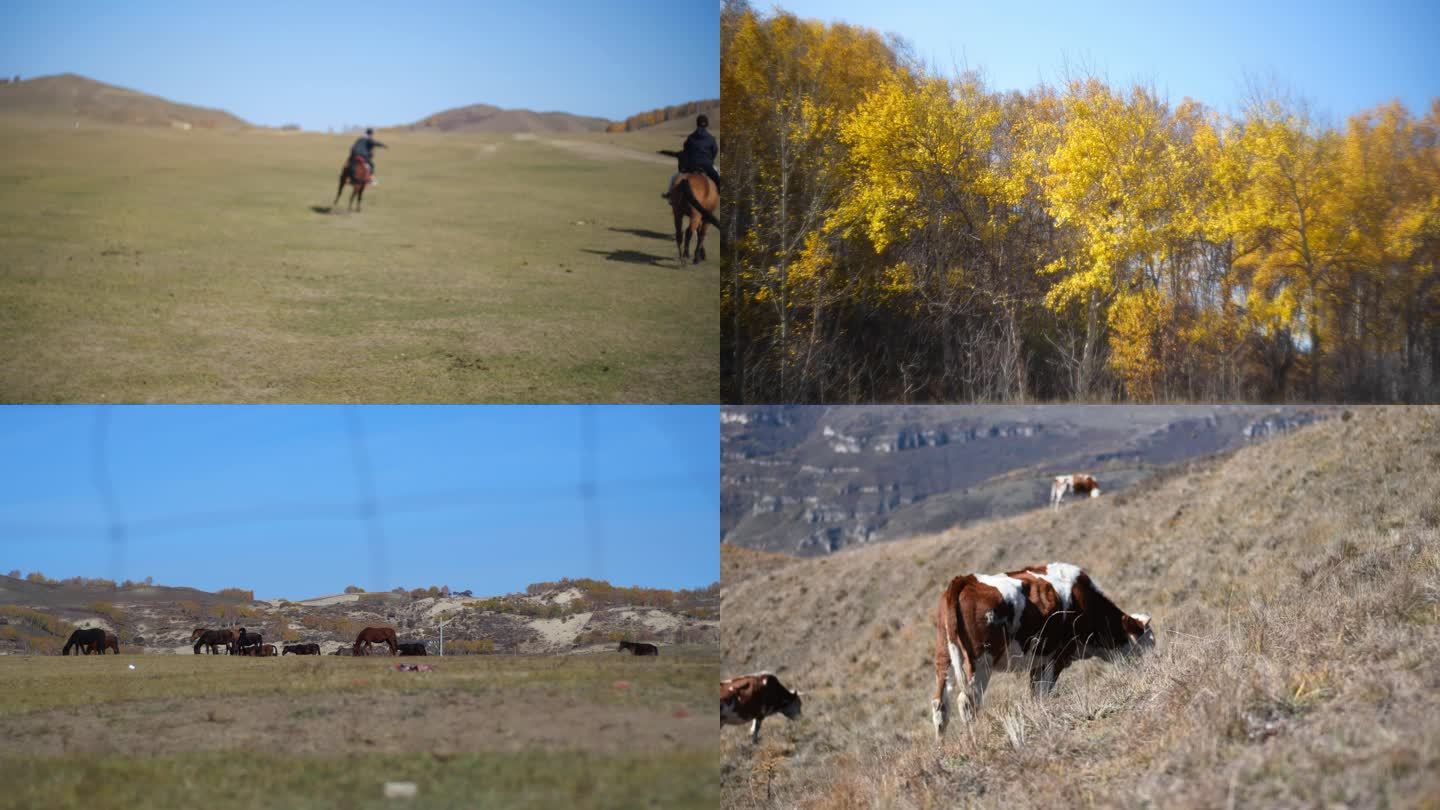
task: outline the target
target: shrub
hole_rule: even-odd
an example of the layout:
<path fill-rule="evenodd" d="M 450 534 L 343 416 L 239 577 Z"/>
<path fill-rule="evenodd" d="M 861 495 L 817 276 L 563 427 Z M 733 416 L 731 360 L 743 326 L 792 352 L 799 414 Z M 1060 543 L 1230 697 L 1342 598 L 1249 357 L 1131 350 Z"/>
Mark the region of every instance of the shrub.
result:
<path fill-rule="evenodd" d="M 120 624 L 125 622 L 126 617 L 123 611 L 111 604 L 97 601 L 89 604 L 87 607 L 88 610 L 106 617 L 116 624 Z"/>
<path fill-rule="evenodd" d="M 239 599 L 247 601 L 254 601 L 254 591 L 238 588 L 225 588 L 218 591 L 216 595 L 220 597 L 227 598 Z"/>
<path fill-rule="evenodd" d="M 452 641 L 445 641 L 445 654 L 469 655 L 494 653 L 495 645 L 493 639 L 482 639 L 476 640 L 461 639 Z"/>
<path fill-rule="evenodd" d="M 349 594 L 356 594 L 366 592 L 361 588 L 354 585 L 347 585 L 344 590 L 344 593 Z"/>

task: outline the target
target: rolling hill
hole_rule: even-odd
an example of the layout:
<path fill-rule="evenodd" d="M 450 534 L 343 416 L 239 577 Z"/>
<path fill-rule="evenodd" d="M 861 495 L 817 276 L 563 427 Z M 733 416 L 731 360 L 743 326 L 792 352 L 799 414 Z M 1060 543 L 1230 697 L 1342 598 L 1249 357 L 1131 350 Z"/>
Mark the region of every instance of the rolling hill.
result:
<path fill-rule="evenodd" d="M 562 112 L 539 112 L 523 109 L 504 109 L 483 103 L 440 111 L 412 124 L 387 128 L 415 131 L 429 131 L 502 134 L 522 134 L 603 132 L 610 123 L 607 119 L 575 115 Z"/>
<path fill-rule="evenodd" d="M 755 406 L 722 411 L 722 540 L 733 545 L 811 556 L 1015 514 L 1045 506 L 1053 475 L 1081 471 L 1099 474 L 1105 493 L 1119 493 L 1180 461 L 1221 452 L 1275 436 L 1337 412 L 1332 408 L 1287 406 L 1113 406 L 1090 408 L 1035 406 L 896 407 Z"/>
<path fill-rule="evenodd" d="M 183 104 L 133 90 L 107 84 L 74 74 L 62 74 L 0 84 L 0 116 L 17 115 L 65 123 L 80 122 L 205 129 L 232 129 L 250 127 L 247 122 L 225 111 Z"/>
<path fill-rule="evenodd" d="M 467 594 L 346 593 L 301 600 L 252 600 L 242 591 L 203 592 L 195 589 L 158 586 L 117 587 L 101 584 L 38 583 L 0 575 L 0 653 L 55 653 L 74 627 L 102 627 L 117 633 L 125 652 L 191 654 L 189 637 L 194 627 L 244 626 L 262 633 L 268 641 L 317 642 L 327 654 L 350 644 L 361 627 L 379 625 L 394 626 L 403 640 L 424 640 L 437 653 L 438 622 L 449 621 L 445 629 L 447 652 L 551 653 L 611 650 L 620 638 L 671 644 L 714 645 L 718 639 L 718 588 L 686 591 L 617 588 L 590 579 L 531 585 L 525 592 L 481 599 Z"/>
<path fill-rule="evenodd" d="M 766 570 L 764 558 L 732 554 L 722 581 L 722 656 L 725 675 L 771 669 L 804 695 L 804 718 L 767 722 L 759 747 L 734 727 L 722 731 L 724 805 L 731 807 L 843 807 L 1022 806 L 1203 807 L 1424 806 L 1440 793 L 1440 586 L 1440 503 L 1433 484 L 1440 469 L 1440 408 L 1364 408 L 1231 453 L 1182 464 L 1110 497 L 837 553 Z M 998 571 L 1055 559 L 1083 564 L 1123 609 L 1153 614 L 1160 646 L 1139 662 L 1115 665 L 1090 660 L 1065 671 L 1052 698 L 1033 701 L 1021 675 L 997 674 L 973 729 L 957 727 L 938 745 L 929 724 L 933 605 L 944 583 L 959 573 Z"/>

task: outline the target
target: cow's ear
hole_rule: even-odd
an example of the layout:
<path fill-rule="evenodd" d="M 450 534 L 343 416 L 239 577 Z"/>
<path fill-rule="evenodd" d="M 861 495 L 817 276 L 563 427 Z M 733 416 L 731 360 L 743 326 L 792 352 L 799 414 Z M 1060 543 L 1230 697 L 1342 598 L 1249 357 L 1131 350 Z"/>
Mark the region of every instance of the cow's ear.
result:
<path fill-rule="evenodd" d="M 1148 628 L 1151 622 L 1151 617 L 1146 614 L 1132 614 L 1132 618 L 1136 620 L 1141 626 L 1142 630 Z"/>

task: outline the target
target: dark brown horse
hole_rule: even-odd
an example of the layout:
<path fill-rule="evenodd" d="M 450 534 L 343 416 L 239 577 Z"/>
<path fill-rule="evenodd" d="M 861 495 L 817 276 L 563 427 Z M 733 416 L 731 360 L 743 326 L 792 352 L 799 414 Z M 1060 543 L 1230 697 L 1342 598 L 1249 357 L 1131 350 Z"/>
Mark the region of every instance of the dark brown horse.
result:
<path fill-rule="evenodd" d="M 257 650 L 254 654 L 260 657 L 277 657 L 277 650 L 273 644 L 265 644 L 254 648 Z"/>
<path fill-rule="evenodd" d="M 372 644 L 383 642 L 389 647 L 391 655 L 395 655 L 398 649 L 398 640 L 394 629 L 387 627 L 367 627 L 358 634 L 353 647 L 353 655 L 368 655 Z M 364 649 L 362 653 L 362 644 Z"/>
<path fill-rule="evenodd" d="M 399 656 L 426 656 L 428 653 L 426 646 L 423 642 L 410 642 L 408 643 L 402 643 L 398 645 Z"/>
<path fill-rule="evenodd" d="M 337 205 L 347 179 L 352 186 L 352 193 L 347 204 L 347 210 L 353 208 L 358 211 L 363 201 L 363 194 L 366 187 L 371 181 L 372 177 L 368 163 L 360 155 L 352 155 L 340 174 L 339 183 L 335 200 L 332 206 Z"/>
<path fill-rule="evenodd" d="M 258 633 L 248 633 L 245 628 L 240 628 L 235 633 L 231 648 L 231 654 L 248 655 L 256 655 L 262 642 L 262 635 Z"/>
<path fill-rule="evenodd" d="M 112 633 L 106 632 L 104 635 L 104 641 L 98 652 L 103 655 L 107 649 L 112 650 L 118 655 L 120 654 L 118 643 L 118 637 Z"/>
<path fill-rule="evenodd" d="M 639 642 L 631 642 L 621 640 L 617 652 L 622 652 L 628 649 L 636 656 L 658 656 L 658 648 L 655 644 Z"/>
<path fill-rule="evenodd" d="M 206 647 L 209 654 L 218 654 L 218 648 L 222 646 L 228 649 L 235 639 L 236 631 L 232 629 L 220 630 L 215 630 L 203 628 L 195 628 L 190 639 L 194 644 L 194 653 L 198 655 L 202 647 Z"/>
<path fill-rule="evenodd" d="M 88 654 L 93 651 L 99 651 L 103 654 L 106 643 L 106 632 L 98 627 L 89 629 L 78 629 L 72 633 L 62 651 L 62 655 L 68 656 L 72 647 L 77 647 L 77 654 Z"/>
<path fill-rule="evenodd" d="M 307 644 L 283 645 L 282 657 L 285 654 L 308 655 L 320 655 L 320 648 L 318 644 L 314 643 L 305 643 Z"/>

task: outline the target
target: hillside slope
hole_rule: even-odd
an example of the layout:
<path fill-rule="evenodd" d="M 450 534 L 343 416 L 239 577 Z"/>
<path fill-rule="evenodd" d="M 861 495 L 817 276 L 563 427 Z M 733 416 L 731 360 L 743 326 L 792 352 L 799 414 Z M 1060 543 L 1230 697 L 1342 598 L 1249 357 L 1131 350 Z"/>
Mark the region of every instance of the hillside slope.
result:
<path fill-rule="evenodd" d="M 726 543 L 804 556 L 822 555 L 856 546 L 933 532 L 1044 507 L 1055 474 L 1084 471 L 1098 475 L 1107 494 L 1118 493 L 1180 461 L 1211 455 L 1267 439 L 1340 412 L 1333 407 L 1219 405 L 1068 407 L 1042 406 L 774 406 L 726 407 L 722 412 L 721 444 L 722 464 L 721 532 Z"/>
<path fill-rule="evenodd" d="M 648 589 L 621 589 L 587 580 L 540 584 L 520 593 L 488 598 L 453 595 L 416 597 L 401 593 L 345 593 L 299 601 L 238 599 L 187 588 L 151 587 L 121 588 L 32 583 L 0 575 L 0 653 L 56 652 L 74 627 L 102 627 L 118 634 L 123 652 L 192 654 L 189 637 L 194 627 L 245 626 L 273 642 L 316 642 L 326 654 L 351 644 L 360 628 L 383 625 L 395 627 L 402 641 L 424 641 L 437 654 L 439 623 L 445 622 L 446 653 L 477 652 L 545 654 L 613 650 L 618 639 L 651 641 L 664 645 L 715 645 L 718 641 L 717 588 L 678 592 Z"/>
<path fill-rule="evenodd" d="M 539 112 L 523 109 L 506 109 L 484 104 L 476 104 L 437 112 L 413 124 L 389 128 L 426 131 L 514 134 L 519 133 L 576 133 L 604 131 L 610 122 L 603 118 L 575 115 L 562 112 Z"/>
<path fill-rule="evenodd" d="M 724 802 L 731 807 L 926 807 L 954 803 L 1002 806 L 1268 807 L 1406 804 L 1440 795 L 1440 570 L 1440 506 L 1433 483 L 1440 472 L 1440 409 L 1369 408 L 1221 458 L 1195 462 L 1109 498 L 813 559 L 723 584 L 722 657 L 726 675 L 771 668 L 807 696 L 801 721 L 770 720 L 758 749 L 734 728 L 722 732 Z M 1085 565 L 1123 609 L 1153 614 L 1160 650 L 1135 665 L 1085 662 L 1062 675 L 1055 697 L 1036 703 L 1020 675 L 996 675 L 973 735 L 956 728 L 938 747 L 929 726 L 933 605 L 944 582 L 958 573 L 997 571 L 1056 559 Z"/>
<path fill-rule="evenodd" d="M 103 83 L 78 75 L 69 73 L 0 84 L 0 115 L 23 115 L 38 119 L 54 119 L 68 124 L 74 121 L 182 128 L 227 129 L 249 127 L 248 123 L 226 111 L 183 104 L 133 90 Z"/>

